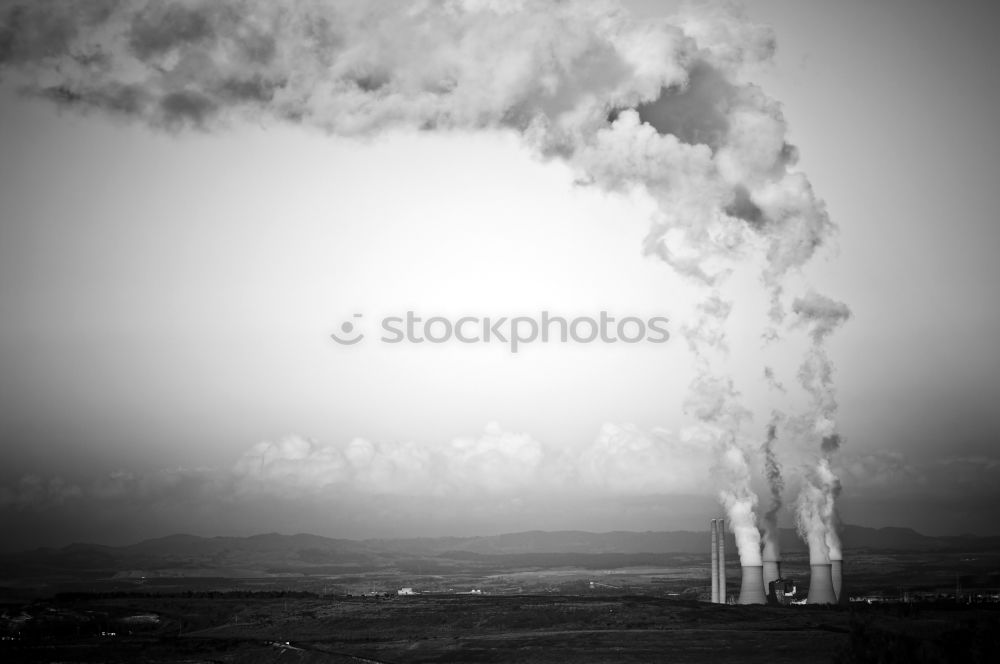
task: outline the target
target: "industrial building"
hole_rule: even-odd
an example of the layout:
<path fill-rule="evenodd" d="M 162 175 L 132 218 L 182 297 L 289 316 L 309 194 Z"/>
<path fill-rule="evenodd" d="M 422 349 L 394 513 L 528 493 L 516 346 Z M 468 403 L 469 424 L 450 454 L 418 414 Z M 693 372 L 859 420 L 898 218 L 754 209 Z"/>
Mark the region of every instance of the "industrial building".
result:
<path fill-rule="evenodd" d="M 797 589 L 793 580 L 781 577 L 781 560 L 763 559 L 761 565 L 741 566 L 740 591 L 733 603 L 743 605 L 766 604 L 788 604 L 793 602 Z M 810 564 L 810 576 L 806 604 L 834 604 L 847 600 L 843 591 L 842 560 L 832 560 L 829 564 Z M 730 603 L 731 598 L 727 597 L 725 545 L 725 519 L 712 519 L 710 523 L 711 543 L 711 603 Z"/>

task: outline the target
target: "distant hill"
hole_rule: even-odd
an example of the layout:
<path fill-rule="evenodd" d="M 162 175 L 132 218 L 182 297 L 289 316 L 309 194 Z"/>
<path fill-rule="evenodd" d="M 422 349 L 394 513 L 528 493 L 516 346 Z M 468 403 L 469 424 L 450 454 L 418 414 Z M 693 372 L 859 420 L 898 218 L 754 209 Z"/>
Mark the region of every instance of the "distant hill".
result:
<path fill-rule="evenodd" d="M 182 534 L 177 534 L 144 541 L 117 549 L 129 553 L 159 555 L 209 555 L 234 550 L 263 553 L 316 548 L 332 551 L 357 552 L 365 548 L 360 542 L 306 534 L 286 535 L 269 533 L 245 537 L 213 537 L 209 538 Z"/>
<path fill-rule="evenodd" d="M 351 540 L 305 534 L 287 535 L 273 533 L 244 537 L 205 537 L 177 534 L 117 547 L 79 543 L 56 549 L 43 549 L 0 556 L 0 579 L 143 578 L 190 576 L 245 577 L 275 575 L 341 574 L 391 568 L 431 570 L 437 566 L 457 565 L 481 569 L 485 566 L 621 566 L 654 564 L 656 555 L 709 556 L 709 534 L 704 531 L 632 532 L 530 531 L 492 536 Z M 1000 550 L 1000 537 L 929 537 L 907 528 L 868 528 L 846 524 L 841 533 L 845 551 L 928 552 Z M 782 550 L 787 553 L 805 552 L 805 546 L 792 529 L 781 530 Z M 735 541 L 727 535 L 727 547 L 735 555 Z"/>
<path fill-rule="evenodd" d="M 459 551 L 497 555 L 536 553 L 623 553 L 627 554 L 650 553 L 708 553 L 708 535 L 707 531 L 654 531 L 640 532 L 618 531 L 599 533 L 580 531 L 530 531 L 490 536 L 463 538 L 439 538 L 368 540 L 362 544 L 377 550 L 397 552 L 428 552 Z M 992 548 L 1000 546 L 1000 537 L 928 537 L 908 528 L 889 527 L 876 529 L 846 524 L 840 531 L 845 550 L 923 551 Z M 781 529 L 782 551 L 792 552 L 806 551 L 806 546 L 793 529 Z M 735 547 L 733 536 L 727 533 L 727 546 Z"/>

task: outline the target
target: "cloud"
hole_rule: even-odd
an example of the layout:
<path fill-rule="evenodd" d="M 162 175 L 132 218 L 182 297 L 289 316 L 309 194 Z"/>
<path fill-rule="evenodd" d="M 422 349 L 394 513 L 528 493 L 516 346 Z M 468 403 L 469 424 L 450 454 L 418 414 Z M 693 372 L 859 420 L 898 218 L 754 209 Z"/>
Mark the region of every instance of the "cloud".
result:
<path fill-rule="evenodd" d="M 698 434 L 698 429 L 690 429 L 677 436 L 661 430 L 646 433 L 631 425 L 620 426 L 608 423 L 604 425 L 595 441 L 578 452 L 567 465 L 578 479 L 580 489 L 592 494 L 599 493 L 634 495 L 697 494 L 705 491 L 712 454 L 711 447 Z"/>
<path fill-rule="evenodd" d="M 925 484 L 927 480 L 924 472 L 913 465 L 901 451 L 881 451 L 844 458 L 840 463 L 844 482 L 850 485 L 852 490 L 863 491 L 867 490 L 896 492 L 910 490 L 919 485 Z"/>
<path fill-rule="evenodd" d="M 323 442 L 295 434 L 253 445 L 228 468 L 163 468 L 140 472 L 120 470 L 82 481 L 30 475 L 0 489 L 0 513 L 18 524 L 17 541 L 57 544 L 62 531 L 78 538 L 125 542 L 182 531 L 216 535 L 222 533 L 254 533 L 272 529 L 370 537 L 396 533 L 480 534 L 500 528 L 508 531 L 535 528 L 649 528 L 674 514 L 669 504 L 690 511 L 691 505 L 711 502 L 712 480 L 709 474 L 715 433 L 694 427 L 677 434 L 661 430 L 644 431 L 632 425 L 604 424 L 595 439 L 559 449 L 491 422 L 477 435 L 424 443 L 405 441 L 374 442 L 362 438 Z"/>
<path fill-rule="evenodd" d="M 289 436 L 278 441 L 258 443 L 237 461 L 233 471 L 242 488 L 294 495 L 331 489 L 343 490 L 372 495 L 414 495 L 491 494 L 515 491 L 532 485 L 539 480 L 538 472 L 548 451 L 528 435 L 507 432 L 491 422 L 480 436 L 456 438 L 444 444 L 419 444 L 413 441 L 376 443 L 362 438 L 356 438 L 345 443 L 320 443 L 298 436 Z"/>
<path fill-rule="evenodd" d="M 44 478 L 34 474 L 23 475 L 13 486 L 0 487 L 0 507 L 6 507 L 18 510 L 51 508 L 61 506 L 68 501 L 81 497 L 84 493 L 79 486 L 69 483 L 58 477 Z"/>
<path fill-rule="evenodd" d="M 947 468 L 962 469 L 975 472 L 994 472 L 1000 469 L 1000 458 L 984 456 L 985 455 L 975 455 L 973 456 L 951 457 L 942 459 L 937 462 L 939 466 Z"/>
<path fill-rule="evenodd" d="M 677 437 L 663 431 L 645 433 L 631 425 L 605 424 L 596 439 L 589 444 L 558 449 L 543 444 L 527 434 L 506 431 L 496 423 L 489 423 L 479 436 L 459 437 L 443 443 L 388 442 L 378 443 L 359 438 L 343 443 L 322 444 L 294 435 L 275 442 L 259 442 L 236 462 L 233 473 L 242 489 L 291 495 L 332 490 L 369 495 L 456 496 L 490 496 L 564 492 L 570 494 L 642 495 L 700 493 L 709 456 L 703 441 L 693 436 Z"/>
<path fill-rule="evenodd" d="M 676 527 L 674 510 L 697 499 L 701 516 L 708 514 L 715 489 L 723 489 L 731 527 L 750 540 L 742 549 L 750 556 L 760 548 L 751 531 L 756 499 L 749 487 L 754 465 L 743 440 L 719 449 L 720 429 L 702 423 L 675 433 L 607 423 L 591 442 L 554 450 L 531 437 L 488 424 L 481 433 L 434 444 L 377 443 L 360 439 L 323 443 L 295 435 L 253 445 L 229 468 L 162 468 L 143 472 L 115 471 L 87 480 L 27 475 L 0 489 L 0 514 L 22 525 L 22 539 L 38 536 L 37 524 L 47 524 L 49 544 L 62 528 L 77 538 L 125 541 L 179 531 L 253 533 L 271 529 L 357 536 L 384 536 L 388 533 L 480 534 L 502 529 L 589 527 L 593 529 Z M 888 496 L 906 496 L 908 511 L 963 514 L 970 501 L 994 497 L 1000 461 L 991 457 L 957 457 L 917 462 L 896 451 L 842 454 L 836 469 L 851 492 L 853 523 L 874 499 L 880 506 Z M 827 558 L 838 543 L 827 540 L 838 524 L 833 501 L 841 482 L 825 460 L 801 470 L 786 465 L 786 480 L 800 489 L 795 513 L 804 537 L 813 544 L 817 560 Z M 601 517 L 587 526 L 587 516 Z"/>
<path fill-rule="evenodd" d="M 133 508 L 198 503 L 224 505 L 251 497 L 294 501 L 368 497 L 448 499 L 479 501 L 535 496 L 570 495 L 600 497 L 706 494 L 711 450 L 695 428 L 678 437 L 665 431 L 644 432 L 632 425 L 605 424 L 592 442 L 568 448 L 552 448 L 526 434 L 507 431 L 490 422 L 479 435 L 458 437 L 445 442 L 421 444 L 412 441 L 374 442 L 362 438 L 325 443 L 294 435 L 253 445 L 228 470 L 209 468 L 170 468 L 139 473 L 118 470 L 86 482 L 70 483 L 62 479 L 27 475 L 11 486 L 0 488 L 0 506 L 21 511 L 43 511 L 59 507 L 72 500 L 95 504 L 129 506 Z"/>

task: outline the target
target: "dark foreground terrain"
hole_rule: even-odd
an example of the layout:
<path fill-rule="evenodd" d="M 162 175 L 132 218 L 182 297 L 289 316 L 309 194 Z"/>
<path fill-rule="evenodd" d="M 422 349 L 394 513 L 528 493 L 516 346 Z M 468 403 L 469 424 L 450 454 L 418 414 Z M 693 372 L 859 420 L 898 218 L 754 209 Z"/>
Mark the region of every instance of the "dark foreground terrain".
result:
<path fill-rule="evenodd" d="M 585 663 L 608 662 L 751 663 L 924 664 L 933 662 L 1000 663 L 1000 538 L 929 538 L 907 530 L 846 527 L 844 571 L 844 606 L 747 606 L 711 605 L 707 533 L 643 533 L 525 532 L 491 537 L 352 541 L 305 535 L 262 535 L 244 538 L 177 535 L 120 547 L 85 544 L 0 555 L 0 662 L 201 662 Z M 805 601 L 810 575 L 807 553 L 791 531 L 785 533 L 782 573 L 794 586 L 793 601 Z M 741 585 L 735 542 L 728 542 L 727 597 L 734 601 Z"/>
<path fill-rule="evenodd" d="M 5 616 L 18 626 L 17 635 L 0 642 L 0 661 L 9 662 L 457 662 L 589 663 L 606 662 L 765 662 L 769 664 L 813 662 L 1000 662 L 1000 612 L 995 605 L 966 605 L 950 603 L 765 607 L 741 607 L 649 596 L 435 595 L 372 597 L 324 597 L 300 593 L 191 593 L 176 595 L 132 594 L 63 596 L 3 607 Z"/>

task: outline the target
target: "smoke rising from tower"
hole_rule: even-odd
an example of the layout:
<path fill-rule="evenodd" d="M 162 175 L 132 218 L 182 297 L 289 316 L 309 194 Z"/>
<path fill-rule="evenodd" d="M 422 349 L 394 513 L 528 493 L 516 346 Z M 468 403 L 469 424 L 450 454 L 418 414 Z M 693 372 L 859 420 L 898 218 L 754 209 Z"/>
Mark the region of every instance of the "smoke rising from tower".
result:
<path fill-rule="evenodd" d="M 742 567 L 761 565 L 760 536 L 755 517 L 758 496 L 751 490 L 751 474 L 747 453 L 731 440 L 726 442 L 719 463 L 719 470 L 724 480 L 723 487 L 720 491 L 720 500 L 725 508 L 729 523 L 729 528 L 734 534 Z"/>
<path fill-rule="evenodd" d="M 812 340 L 812 345 L 799 370 L 799 382 L 811 398 L 812 412 L 806 415 L 807 433 L 820 441 L 820 458 L 806 480 L 797 502 L 797 525 L 800 535 L 808 542 L 812 564 L 821 564 L 843 559 L 837 528 L 836 500 L 841 490 L 841 483 L 831 467 L 831 459 L 841 445 L 841 436 L 836 430 L 835 416 L 838 406 L 832 380 L 833 366 L 826 353 L 825 344 L 827 337 L 850 317 L 850 310 L 843 304 L 815 292 L 793 301 L 792 310 L 798 317 L 798 323 L 807 327 Z"/>
<path fill-rule="evenodd" d="M 788 270 L 807 262 L 833 227 L 805 176 L 794 169 L 798 152 L 786 139 L 786 126 L 778 103 L 738 77 L 741 66 L 770 59 L 775 47 L 772 30 L 754 23 L 738 8 L 687 10 L 670 19 L 637 21 L 613 3 L 490 2 L 453 0 L 419 3 L 345 1 L 280 3 L 262 0 L 78 1 L 39 0 L 10 6 L 0 13 L 0 75 L 13 78 L 23 91 L 83 111 L 99 111 L 170 130 L 217 128 L 237 119 L 310 125 L 340 135 L 371 135 L 395 128 L 423 130 L 510 130 L 543 155 L 564 159 L 579 171 L 580 179 L 611 190 L 641 185 L 660 203 L 646 246 L 681 272 L 709 285 L 725 275 L 724 260 L 739 260 L 743 251 L 760 245 L 766 252 L 765 278 L 774 286 Z"/>
<path fill-rule="evenodd" d="M 780 548 L 778 522 L 778 515 L 783 505 L 784 482 L 780 465 L 774 447 L 776 440 L 779 417 L 776 412 L 767 426 L 766 440 L 762 446 L 764 460 L 764 470 L 768 483 L 771 496 L 771 502 L 763 518 L 763 537 L 764 543 L 763 560 L 770 561 L 780 561 Z"/>

